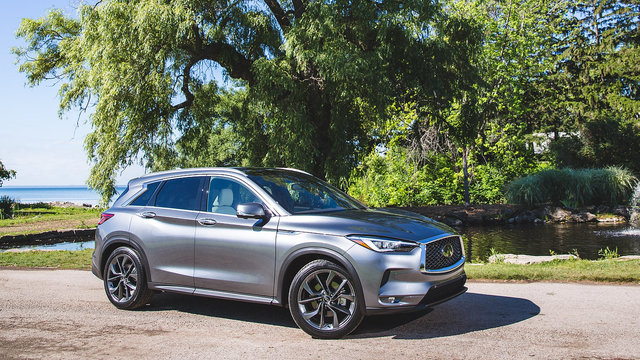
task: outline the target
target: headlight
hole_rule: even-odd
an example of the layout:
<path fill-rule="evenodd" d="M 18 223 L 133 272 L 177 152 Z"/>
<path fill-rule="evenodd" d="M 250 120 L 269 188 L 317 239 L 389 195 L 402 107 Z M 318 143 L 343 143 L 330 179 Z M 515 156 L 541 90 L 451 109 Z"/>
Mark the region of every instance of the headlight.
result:
<path fill-rule="evenodd" d="M 347 237 L 348 239 L 364 247 L 377 252 L 409 252 L 419 246 L 419 244 L 414 242 L 392 239 L 388 239 L 377 237 L 352 235 Z"/>

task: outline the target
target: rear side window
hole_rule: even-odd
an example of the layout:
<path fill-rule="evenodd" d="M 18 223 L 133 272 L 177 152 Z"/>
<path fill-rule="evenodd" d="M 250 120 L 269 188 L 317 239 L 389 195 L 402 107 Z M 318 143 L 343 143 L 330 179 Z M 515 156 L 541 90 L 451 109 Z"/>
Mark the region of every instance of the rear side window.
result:
<path fill-rule="evenodd" d="M 199 195 L 201 191 L 201 183 L 202 177 L 187 177 L 177 179 L 167 180 L 158 193 L 155 203 L 155 207 L 159 207 L 188 210 L 199 210 Z"/>
<path fill-rule="evenodd" d="M 146 190 L 141 194 L 133 201 L 129 204 L 131 205 L 136 206 L 146 206 L 148 203 L 151 197 L 154 193 L 160 182 L 153 182 L 155 183 L 151 183 L 146 186 Z"/>

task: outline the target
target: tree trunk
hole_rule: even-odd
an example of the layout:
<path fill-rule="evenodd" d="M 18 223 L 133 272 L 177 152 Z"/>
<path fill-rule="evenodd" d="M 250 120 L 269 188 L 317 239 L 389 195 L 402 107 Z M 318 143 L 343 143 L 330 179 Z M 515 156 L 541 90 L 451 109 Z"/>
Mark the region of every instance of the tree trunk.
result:
<path fill-rule="evenodd" d="M 333 144 L 330 133 L 331 113 L 331 105 L 327 100 L 322 89 L 317 86 L 313 86 L 308 98 L 308 115 L 313 128 L 312 151 L 313 162 L 311 171 L 316 176 L 322 179 L 331 178 L 331 174 L 325 166 L 329 157 Z"/>
<path fill-rule="evenodd" d="M 470 150 L 468 146 L 464 146 L 463 149 L 462 156 L 463 168 L 464 190 L 464 196 L 465 206 L 470 206 L 469 184 L 468 162 L 468 158 L 469 152 Z"/>

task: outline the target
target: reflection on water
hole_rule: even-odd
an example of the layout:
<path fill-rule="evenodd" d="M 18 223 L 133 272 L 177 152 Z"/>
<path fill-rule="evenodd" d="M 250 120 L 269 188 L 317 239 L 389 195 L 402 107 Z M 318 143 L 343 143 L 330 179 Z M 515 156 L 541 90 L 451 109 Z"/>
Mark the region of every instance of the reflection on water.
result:
<path fill-rule="evenodd" d="M 504 253 L 535 255 L 549 255 L 550 250 L 556 253 L 571 253 L 576 249 L 582 259 L 597 259 L 599 250 L 608 247 L 612 249 L 617 248 L 620 255 L 640 255 L 640 228 L 635 228 L 625 224 L 590 223 L 576 224 L 526 224 L 495 226 L 469 226 L 458 229 L 463 236 L 467 258 L 473 261 L 478 259 L 486 260 L 490 254 L 490 249 L 494 248 L 497 252 Z M 23 249 L 71 250 L 93 249 L 95 245 L 94 240 L 84 242 L 67 242 L 49 245 L 32 245 L 21 247 Z M 6 245 L 2 247 L 11 247 Z"/>
<path fill-rule="evenodd" d="M 87 241 L 83 242 L 64 242 L 55 244 L 45 245 L 30 245 L 19 247 L 17 248 L 21 249 L 42 250 L 67 250 L 71 251 L 89 249 L 94 249 L 95 245 L 95 241 Z M 3 244 L 4 250 L 0 247 L 0 252 L 4 251 L 11 246 Z"/>
<path fill-rule="evenodd" d="M 464 239 L 467 258 L 471 260 L 481 259 L 486 260 L 490 254 L 490 249 L 494 248 L 498 253 L 505 253 L 535 255 L 550 255 L 550 250 L 556 253 L 571 253 L 576 249 L 582 259 L 597 259 L 599 250 L 608 247 L 612 249 L 617 248 L 620 255 L 640 255 L 640 229 L 631 227 L 627 224 L 585 223 L 578 224 L 572 223 L 570 224 L 526 224 L 495 226 L 470 226 L 459 229 Z"/>

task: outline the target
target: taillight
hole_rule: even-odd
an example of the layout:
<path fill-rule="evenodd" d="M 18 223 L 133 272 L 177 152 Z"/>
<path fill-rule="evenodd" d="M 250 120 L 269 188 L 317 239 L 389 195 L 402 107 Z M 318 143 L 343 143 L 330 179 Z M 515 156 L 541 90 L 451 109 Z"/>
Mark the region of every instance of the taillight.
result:
<path fill-rule="evenodd" d="M 108 213 L 103 213 L 102 212 L 101 217 L 97 225 L 101 225 L 102 224 L 114 216 L 114 214 Z"/>

